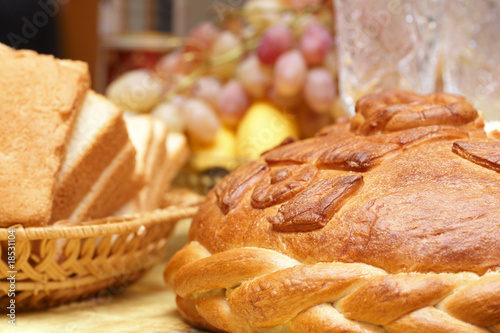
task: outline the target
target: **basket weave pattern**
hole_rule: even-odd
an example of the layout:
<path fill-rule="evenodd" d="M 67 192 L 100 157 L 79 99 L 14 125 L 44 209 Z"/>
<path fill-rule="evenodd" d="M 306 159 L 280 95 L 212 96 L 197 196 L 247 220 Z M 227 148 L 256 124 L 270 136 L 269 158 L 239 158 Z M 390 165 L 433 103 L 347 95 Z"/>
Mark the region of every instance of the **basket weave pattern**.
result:
<path fill-rule="evenodd" d="M 85 222 L 78 225 L 69 225 L 64 220 L 51 226 L 25 228 L 16 225 L 15 241 L 16 251 L 15 271 L 16 283 L 15 300 L 17 310 L 31 310 L 47 308 L 93 296 L 99 291 L 109 288 L 120 289 L 136 281 L 164 256 L 167 243 L 177 221 L 184 218 L 192 217 L 196 211 L 198 207 L 175 206 L 146 213 L 124 217 L 114 217 Z M 5 310 L 10 300 L 8 296 L 10 282 L 5 279 L 11 275 L 6 272 L 11 271 L 7 264 L 7 249 L 8 229 L 0 229 L 0 240 L 2 244 L 0 248 L 0 308 Z"/>

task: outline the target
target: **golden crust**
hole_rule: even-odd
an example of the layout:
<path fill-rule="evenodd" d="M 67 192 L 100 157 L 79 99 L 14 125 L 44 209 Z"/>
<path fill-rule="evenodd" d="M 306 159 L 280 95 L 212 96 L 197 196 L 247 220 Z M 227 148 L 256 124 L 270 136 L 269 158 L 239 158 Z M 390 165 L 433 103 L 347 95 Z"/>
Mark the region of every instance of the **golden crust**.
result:
<path fill-rule="evenodd" d="M 500 267 L 500 246 L 497 241 L 500 237 L 500 190 L 500 163 L 499 142 L 487 139 L 480 122 L 468 115 L 462 127 L 437 124 L 393 132 L 378 132 L 368 135 L 361 135 L 345 130 L 345 124 L 335 125 L 314 138 L 277 147 L 263 155 L 259 160 L 239 169 L 221 182 L 208 197 L 195 218 L 190 233 L 191 240 L 199 241 L 213 254 L 236 247 L 255 246 L 276 250 L 302 262 L 358 262 L 379 267 L 391 273 L 410 272 L 432 272 L 436 273 L 468 271 L 483 274 L 488 270 Z M 434 100 L 450 100 L 447 96 L 433 95 Z M 373 106 L 366 97 L 363 102 L 369 105 L 374 114 Z M 414 112 L 420 114 L 421 110 L 419 105 Z"/>
<path fill-rule="evenodd" d="M 90 84 L 88 69 L 85 63 L 56 60 L 52 56 L 38 55 L 31 51 L 5 51 L 0 56 L 0 111 L 1 115 L 0 130 L 2 137 L 0 141 L 0 194 L 2 198 L 0 212 L 0 226 L 6 226 L 18 223 L 28 226 L 46 224 L 50 219 L 54 188 L 72 121 L 80 108 Z"/>
<path fill-rule="evenodd" d="M 339 123 L 324 129 L 311 139 L 283 144 L 267 152 L 258 160 L 238 169 L 214 188 L 194 218 L 189 237 L 191 242 L 174 256 L 165 269 L 165 279 L 187 309 L 182 315 L 203 328 L 211 325 L 222 331 L 239 332 L 310 332 L 312 327 L 319 332 L 496 332 L 500 324 L 500 190 L 500 152 L 497 141 L 486 136 L 481 118 L 467 101 L 457 96 L 442 94 L 424 96 L 393 91 L 364 97 L 357 105 L 357 115 L 348 123 Z"/>

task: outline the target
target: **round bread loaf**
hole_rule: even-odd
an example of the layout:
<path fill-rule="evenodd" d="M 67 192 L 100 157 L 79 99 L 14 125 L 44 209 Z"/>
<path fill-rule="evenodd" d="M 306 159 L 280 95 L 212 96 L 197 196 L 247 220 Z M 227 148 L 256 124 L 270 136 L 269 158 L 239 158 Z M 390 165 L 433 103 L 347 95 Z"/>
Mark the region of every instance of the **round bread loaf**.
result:
<path fill-rule="evenodd" d="M 387 91 L 361 98 L 356 105 L 356 115 L 348 122 L 338 123 L 323 129 L 316 137 L 301 141 L 289 140 L 229 175 L 211 191 L 194 219 L 190 232 L 190 243 L 171 259 L 165 270 L 166 282 L 176 291 L 180 311 L 191 324 L 219 331 L 242 332 L 264 331 L 315 332 L 500 332 L 500 146 L 500 142 L 485 135 L 483 121 L 471 104 L 461 97 L 447 94 L 420 95 L 397 91 Z"/>

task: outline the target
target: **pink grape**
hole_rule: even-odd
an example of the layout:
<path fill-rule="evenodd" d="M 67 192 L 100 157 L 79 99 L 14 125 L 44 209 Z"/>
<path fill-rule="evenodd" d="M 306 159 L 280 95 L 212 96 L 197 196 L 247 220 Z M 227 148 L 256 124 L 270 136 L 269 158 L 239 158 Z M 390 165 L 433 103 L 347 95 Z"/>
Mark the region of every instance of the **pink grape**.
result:
<path fill-rule="evenodd" d="M 267 65 L 271 65 L 275 63 L 279 56 L 292 48 L 294 43 L 293 34 L 289 27 L 283 24 L 276 24 L 268 29 L 263 35 L 257 48 L 257 54 L 261 62 Z"/>
<path fill-rule="evenodd" d="M 231 32 L 227 31 L 223 31 L 215 41 L 212 48 L 212 56 L 220 56 L 227 53 L 231 51 L 242 47 L 240 38 Z"/>
<path fill-rule="evenodd" d="M 241 47 L 241 43 L 240 39 L 236 35 L 229 31 L 223 31 L 215 41 L 212 47 L 212 56 L 218 56 L 225 53 L 235 49 Z"/>
<path fill-rule="evenodd" d="M 242 51 L 242 43 L 239 37 L 228 31 L 224 31 L 219 36 L 212 46 L 211 57 L 213 62 L 212 74 L 218 77 L 225 79 L 231 78 L 233 75 L 240 58 L 237 54 Z M 231 60 L 223 59 L 229 55 Z M 231 55 L 233 51 L 235 53 Z"/>
<path fill-rule="evenodd" d="M 214 110 L 209 104 L 197 99 L 188 99 L 183 105 L 183 116 L 185 121 L 187 133 L 188 133 L 190 137 L 203 143 L 208 144 L 214 141 L 217 132 L 221 126 L 220 122 Z"/>
<path fill-rule="evenodd" d="M 237 78 L 247 92 L 255 99 L 262 99 L 265 95 L 272 82 L 272 74 L 271 69 L 261 63 L 255 54 L 252 54 L 240 63 L 236 73 Z"/>
<path fill-rule="evenodd" d="M 168 124 L 170 131 L 175 132 L 184 132 L 185 128 L 185 121 L 183 115 L 182 117 L 182 112 L 181 108 L 174 104 L 170 102 L 163 102 L 156 106 L 151 112 L 152 115 L 164 121 Z"/>
<path fill-rule="evenodd" d="M 325 56 L 329 50 L 332 44 L 332 38 L 330 32 L 324 25 L 317 23 L 308 26 L 301 38 L 300 45 L 299 47 L 306 61 L 310 65 L 318 65 L 322 63 Z"/>
<path fill-rule="evenodd" d="M 309 106 L 315 111 L 319 113 L 323 113 L 328 112 L 331 108 L 336 96 L 335 88 L 335 84 L 329 71 L 323 68 L 316 68 L 310 70 L 307 75 L 304 91 L 304 96 Z"/>
<path fill-rule="evenodd" d="M 247 94 L 244 89 L 240 82 L 236 80 L 231 80 L 225 84 L 218 98 L 218 110 L 220 114 L 223 123 L 229 126 L 235 126 L 238 122 L 243 116 L 249 107 L 250 101 Z"/>
<path fill-rule="evenodd" d="M 215 41 L 218 37 L 220 33 L 219 29 L 211 22 L 202 22 L 193 28 L 188 35 L 188 39 L 185 46 L 185 50 L 188 52 L 194 51 L 195 52 L 199 51 L 202 52 L 209 50 Z"/>
<path fill-rule="evenodd" d="M 181 64 L 183 73 L 190 73 L 198 68 L 209 58 L 211 49 L 215 41 L 220 36 L 220 31 L 212 23 L 206 22 L 201 23 L 191 30 L 184 44 Z"/>
<path fill-rule="evenodd" d="M 293 96 L 295 94 L 299 93 L 304 84 L 307 72 L 307 66 L 305 61 L 300 52 L 296 50 L 291 50 L 281 55 L 277 61 L 274 70 L 274 76 L 273 85 L 277 92 L 279 94 L 285 97 Z"/>
<path fill-rule="evenodd" d="M 217 108 L 218 98 L 221 91 L 222 86 L 219 80 L 214 77 L 210 76 L 205 76 L 197 80 L 193 88 L 192 92 L 193 96 L 201 99 L 209 103 L 213 107 Z"/>
<path fill-rule="evenodd" d="M 182 53 L 179 51 L 174 51 L 164 56 L 160 59 L 156 65 L 156 71 L 161 75 L 167 75 L 176 72 L 182 71 L 181 60 L 182 62 Z"/>

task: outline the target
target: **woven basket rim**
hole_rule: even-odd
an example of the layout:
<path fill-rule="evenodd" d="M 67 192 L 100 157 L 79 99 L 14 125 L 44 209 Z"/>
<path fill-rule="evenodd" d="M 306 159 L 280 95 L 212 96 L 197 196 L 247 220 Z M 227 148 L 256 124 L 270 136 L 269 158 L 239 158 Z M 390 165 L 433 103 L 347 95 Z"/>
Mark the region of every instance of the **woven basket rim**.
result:
<path fill-rule="evenodd" d="M 129 232 L 141 232 L 145 227 L 159 223 L 175 223 L 181 219 L 190 217 L 198 210 L 197 206 L 190 207 L 182 206 L 171 206 L 169 207 L 139 214 L 102 218 L 84 222 L 77 224 L 69 224 L 70 222 L 65 220 L 59 221 L 52 225 L 41 227 L 24 227 L 19 224 L 4 228 L 0 228 L 0 241 L 8 241 L 9 229 L 16 228 L 15 235 L 17 239 L 39 240 L 46 239 L 73 238 L 101 237 L 113 234 L 121 234 Z"/>

